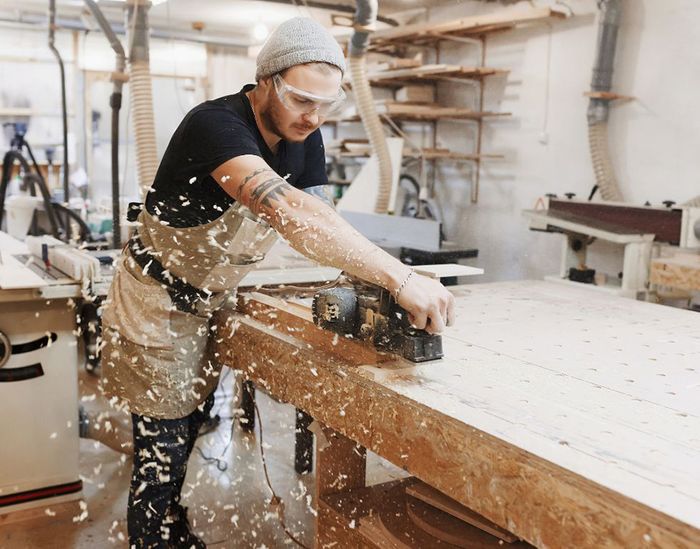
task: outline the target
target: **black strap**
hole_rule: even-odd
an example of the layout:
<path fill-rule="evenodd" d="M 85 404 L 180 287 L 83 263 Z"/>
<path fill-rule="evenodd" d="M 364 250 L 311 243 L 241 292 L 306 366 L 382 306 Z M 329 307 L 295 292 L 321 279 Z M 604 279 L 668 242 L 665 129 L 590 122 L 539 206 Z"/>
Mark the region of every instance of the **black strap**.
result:
<path fill-rule="evenodd" d="M 167 271 L 160 262 L 143 244 L 139 236 L 135 234 L 129 241 L 128 245 L 134 260 L 144 271 L 144 273 L 163 285 L 168 292 L 176 308 L 180 311 L 196 315 L 198 301 L 209 302 L 214 293 L 199 289 L 180 278 Z"/>

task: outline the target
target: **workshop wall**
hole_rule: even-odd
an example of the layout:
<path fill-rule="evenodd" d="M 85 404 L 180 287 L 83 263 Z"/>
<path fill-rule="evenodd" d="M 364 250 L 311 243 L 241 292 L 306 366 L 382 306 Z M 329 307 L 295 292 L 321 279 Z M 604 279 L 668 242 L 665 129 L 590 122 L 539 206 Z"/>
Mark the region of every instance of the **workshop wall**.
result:
<path fill-rule="evenodd" d="M 105 37 L 99 31 L 90 33 L 61 31 L 56 35 L 56 45 L 62 55 L 66 69 L 66 82 L 68 107 L 69 157 L 72 173 L 83 169 L 88 183 L 88 196 L 98 205 L 103 203 L 108 208 L 111 203 L 111 155 L 110 148 L 111 114 L 108 101 L 113 88 L 109 76 L 115 67 L 115 57 Z M 0 121 L 5 122 L 20 120 L 28 121 L 27 139 L 35 150 L 39 162 L 45 162 L 44 150 L 48 146 L 58 147 L 55 159 L 60 162 L 62 137 L 60 81 L 57 62 L 48 48 L 45 28 L 11 27 L 0 31 L 0 49 L 5 52 L 0 60 Z M 150 39 L 150 51 L 157 144 L 159 156 L 163 154 L 172 133 L 186 112 L 206 97 L 207 56 L 205 45 L 174 41 Z M 132 123 L 129 114 L 129 84 L 124 87 L 124 94 L 120 116 L 120 157 L 121 193 L 125 202 L 137 198 L 136 165 Z M 4 152 L 9 146 L 9 139 L 3 133 L 0 144 Z M 20 109 L 29 109 L 31 116 L 19 117 Z M 126 49 L 126 41 L 123 35 L 119 37 Z"/>
<path fill-rule="evenodd" d="M 594 183 L 587 141 L 586 110 L 589 101 L 582 94 L 589 89 L 597 32 L 596 1 L 590 0 L 560 2 L 569 5 L 577 15 L 571 19 L 552 23 L 550 32 L 546 25 L 494 35 L 488 39 L 486 65 L 510 69 L 508 77 L 487 79 L 486 108 L 514 113 L 513 118 L 485 123 L 483 152 L 506 153 L 506 160 L 485 161 L 482 169 L 479 203 L 471 206 L 469 199 L 468 168 L 441 163 L 436 191 L 444 212 L 448 236 L 463 244 L 479 247 L 478 265 L 487 269 L 483 281 L 542 277 L 559 271 L 560 239 L 553 235 L 530 232 L 520 211 L 534 207 L 537 198 L 548 192 L 575 192 L 578 198 L 586 199 Z M 700 3 L 687 0 L 623 0 L 623 20 L 618 39 L 613 88 L 618 93 L 636 96 L 637 101 L 613 103 L 609 125 L 611 154 L 621 189 L 626 200 L 640 205 L 647 200 L 655 204 L 667 199 L 683 202 L 699 194 L 700 154 L 700 119 L 695 114 L 696 91 L 700 86 L 700 50 L 695 46 L 700 43 Z M 431 11 L 429 20 L 444 20 L 495 9 L 495 5 L 468 1 L 458 5 Z M 457 150 L 466 147 L 467 124 L 441 123 L 439 134 L 441 144 Z M 440 60 L 468 65 L 476 61 L 473 47 L 444 44 Z M 595 245 L 589 255 L 592 264 L 599 261 L 611 272 L 616 272 L 619 255 L 613 246 L 601 246 L 597 253 Z M 441 87 L 441 98 L 454 105 L 471 104 L 471 90 L 452 84 Z"/>

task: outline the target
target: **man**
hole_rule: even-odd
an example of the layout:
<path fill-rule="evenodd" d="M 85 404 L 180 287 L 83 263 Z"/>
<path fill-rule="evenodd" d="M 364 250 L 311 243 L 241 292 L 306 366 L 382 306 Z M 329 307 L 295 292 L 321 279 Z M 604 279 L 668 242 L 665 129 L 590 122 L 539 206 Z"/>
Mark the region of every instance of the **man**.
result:
<path fill-rule="evenodd" d="M 134 464 L 128 511 L 129 542 L 132 547 L 204 547 L 204 543 L 189 530 L 185 509 L 179 503 L 188 460 L 200 426 L 209 414 L 220 368 L 207 351 L 217 329 L 211 322 L 212 313 L 231 299 L 239 282 L 274 242 L 277 233 L 308 257 L 389 289 L 411 315 L 414 326 L 439 333 L 453 316 L 453 298 L 440 283 L 418 275 L 364 238 L 340 218 L 333 209 L 300 189 L 327 183 L 320 123 L 342 100 L 341 80 L 346 66 L 340 46 L 322 26 L 307 18 L 296 18 L 283 23 L 270 37 L 257 58 L 256 85 L 245 86 L 239 93 L 203 103 L 187 114 L 170 141 L 139 219 L 138 234 L 130 242 L 117 269 L 104 313 L 103 388 L 107 394 L 126 404 L 133 414 Z"/>

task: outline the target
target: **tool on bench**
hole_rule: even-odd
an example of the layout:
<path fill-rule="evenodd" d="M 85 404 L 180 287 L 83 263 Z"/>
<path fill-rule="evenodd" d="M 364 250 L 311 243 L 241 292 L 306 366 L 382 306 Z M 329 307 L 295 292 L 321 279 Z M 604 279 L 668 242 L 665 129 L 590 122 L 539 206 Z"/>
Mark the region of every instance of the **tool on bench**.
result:
<path fill-rule="evenodd" d="M 344 336 L 349 336 L 370 342 L 378 349 L 396 353 L 413 362 L 421 362 L 443 358 L 442 337 L 411 327 L 407 312 L 399 306 L 387 290 L 361 281 L 351 280 L 352 287 L 337 287 L 323 290 L 315 294 L 312 305 L 313 318 L 316 325 Z"/>

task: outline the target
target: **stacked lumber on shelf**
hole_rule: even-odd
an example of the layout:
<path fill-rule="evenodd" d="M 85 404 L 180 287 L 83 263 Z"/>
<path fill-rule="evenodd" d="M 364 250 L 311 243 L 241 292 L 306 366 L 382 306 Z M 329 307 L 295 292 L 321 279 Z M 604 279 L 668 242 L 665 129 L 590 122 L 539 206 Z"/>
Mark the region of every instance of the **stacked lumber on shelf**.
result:
<path fill-rule="evenodd" d="M 480 159 L 494 159 L 503 158 L 503 155 L 495 154 L 471 154 L 452 151 L 446 148 L 423 148 L 419 151 L 409 146 L 405 146 L 403 150 L 403 156 L 417 158 L 422 157 L 428 160 L 437 159 L 441 159 L 459 161 L 474 161 Z M 336 147 L 327 147 L 327 152 L 343 157 L 368 157 L 371 152 L 371 146 L 367 140 L 357 139 L 345 139 Z"/>
<path fill-rule="evenodd" d="M 405 25 L 377 32 L 372 35 L 370 47 L 376 51 L 390 50 L 397 45 L 425 45 L 447 38 L 478 36 L 493 32 L 507 30 L 516 27 L 557 18 L 563 18 L 567 15 L 560 11 L 549 8 L 533 8 L 525 10 L 503 10 L 493 13 L 461 18 L 455 20 L 439 23 L 434 22 Z"/>
<path fill-rule="evenodd" d="M 371 84 L 390 86 L 402 86 L 409 82 L 421 81 L 432 83 L 441 80 L 452 80 L 456 79 L 471 80 L 499 74 L 506 74 L 508 70 L 483 67 L 470 67 L 457 65 L 439 64 L 428 64 L 414 67 L 383 70 L 376 70 L 368 74 L 368 78 Z"/>
<path fill-rule="evenodd" d="M 385 114 L 395 119 L 406 120 L 435 120 L 444 118 L 459 119 L 469 119 L 476 120 L 487 117 L 494 117 L 509 116 L 511 113 L 506 113 L 486 111 L 475 111 L 469 108 L 457 107 L 447 107 L 436 104 L 415 104 L 392 101 L 379 101 L 376 105 L 378 114 Z"/>

